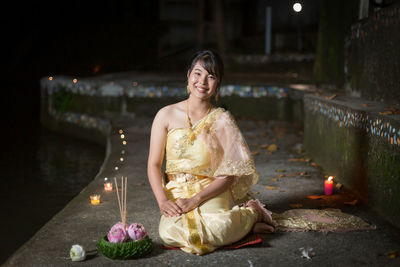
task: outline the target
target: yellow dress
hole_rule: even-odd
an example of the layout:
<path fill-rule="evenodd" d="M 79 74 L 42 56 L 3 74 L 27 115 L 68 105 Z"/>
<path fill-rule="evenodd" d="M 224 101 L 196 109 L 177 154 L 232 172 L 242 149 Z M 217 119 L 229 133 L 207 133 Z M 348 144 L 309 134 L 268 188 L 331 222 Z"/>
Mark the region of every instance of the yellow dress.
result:
<path fill-rule="evenodd" d="M 206 188 L 215 179 L 223 179 L 229 176 L 234 176 L 234 183 L 232 189 L 204 202 L 198 207 L 191 211 L 178 217 L 161 217 L 159 228 L 159 232 L 162 242 L 167 246 L 180 247 L 183 251 L 200 255 L 211 252 L 219 247 L 233 243 L 239 240 L 249 233 L 257 219 L 258 214 L 253 208 L 235 205 L 231 209 L 231 202 L 236 203 L 245 197 L 252 186 L 258 181 L 258 177 L 251 154 L 245 141 L 230 113 L 219 107 L 206 116 L 192 127 L 194 131 L 204 119 L 206 120 L 203 128 L 193 141 L 188 140 L 189 130 L 186 128 L 179 128 L 170 130 L 167 136 L 166 149 L 166 171 L 169 182 L 164 186 L 169 199 L 174 201 L 179 198 L 189 198 Z"/>

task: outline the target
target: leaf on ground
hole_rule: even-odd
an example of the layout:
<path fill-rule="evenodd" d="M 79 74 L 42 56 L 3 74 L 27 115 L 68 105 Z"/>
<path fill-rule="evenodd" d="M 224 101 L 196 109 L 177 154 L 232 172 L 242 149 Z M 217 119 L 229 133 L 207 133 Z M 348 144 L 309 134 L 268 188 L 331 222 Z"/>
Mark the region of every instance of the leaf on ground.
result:
<path fill-rule="evenodd" d="M 384 111 L 378 113 L 381 115 L 389 115 L 393 114 L 393 111 L 389 110 L 390 111 Z"/>
<path fill-rule="evenodd" d="M 290 178 L 296 176 L 292 174 L 287 174 L 286 177 Z"/>
<path fill-rule="evenodd" d="M 323 195 L 310 195 L 308 196 L 307 197 L 307 198 L 315 200 L 318 199 L 322 199 L 326 197 Z"/>
<path fill-rule="evenodd" d="M 251 192 L 252 194 L 257 195 L 260 193 L 257 191 L 253 191 L 255 192 Z"/>
<path fill-rule="evenodd" d="M 276 144 L 272 144 L 268 146 L 267 149 L 269 151 L 276 151 L 278 148 Z"/>
<path fill-rule="evenodd" d="M 144 186 L 145 184 L 145 182 L 140 182 L 135 184 L 137 185 L 135 186 Z"/>
<path fill-rule="evenodd" d="M 279 178 L 286 177 L 286 175 L 285 174 L 281 174 L 276 177 Z"/>
<path fill-rule="evenodd" d="M 400 114 L 400 110 L 399 110 L 392 106 L 388 106 L 384 108 L 388 109 L 390 110 L 384 110 L 386 111 L 379 112 L 379 114 L 384 115 L 399 114 Z"/>
<path fill-rule="evenodd" d="M 262 144 L 258 146 L 259 148 L 264 149 L 268 148 L 269 145 L 267 144 Z"/>
<path fill-rule="evenodd" d="M 296 175 L 307 178 L 311 176 L 305 171 L 302 172 L 296 172 Z"/>
<path fill-rule="evenodd" d="M 358 202 L 358 200 L 356 199 L 350 202 L 344 202 L 344 204 L 348 205 L 352 205 L 353 206 L 357 204 Z"/>
<path fill-rule="evenodd" d="M 266 186 L 265 188 L 269 190 L 277 190 L 280 188 L 273 186 Z"/>
<path fill-rule="evenodd" d="M 330 96 L 328 96 L 324 97 L 328 100 L 331 100 L 337 97 L 337 96 L 338 95 L 334 94 Z"/>
<path fill-rule="evenodd" d="M 274 171 L 279 172 L 286 172 L 286 169 L 277 169 Z"/>
<path fill-rule="evenodd" d="M 396 256 L 397 258 L 399 254 L 398 251 L 392 251 L 390 252 L 389 253 L 389 257 L 392 259 L 396 258 Z"/>
<path fill-rule="evenodd" d="M 372 106 L 376 106 L 374 104 L 368 103 L 363 103 L 362 106 L 365 107 Z"/>
<path fill-rule="evenodd" d="M 317 168 L 318 167 L 320 166 L 316 163 L 314 162 L 311 162 L 310 165 Z"/>
<path fill-rule="evenodd" d="M 258 155 L 260 152 L 256 150 L 251 153 L 254 155 Z"/>
<path fill-rule="evenodd" d="M 296 204 L 290 204 L 288 205 L 292 208 L 299 208 L 303 207 L 303 204 L 299 203 L 294 203 Z"/>
<path fill-rule="evenodd" d="M 285 192 L 287 191 L 282 189 L 280 190 L 278 191 L 280 192 Z"/>
<path fill-rule="evenodd" d="M 305 158 L 292 158 L 288 159 L 289 161 L 294 162 L 305 162 Z"/>
<path fill-rule="evenodd" d="M 277 182 L 279 180 L 276 178 L 271 178 L 270 181 Z"/>

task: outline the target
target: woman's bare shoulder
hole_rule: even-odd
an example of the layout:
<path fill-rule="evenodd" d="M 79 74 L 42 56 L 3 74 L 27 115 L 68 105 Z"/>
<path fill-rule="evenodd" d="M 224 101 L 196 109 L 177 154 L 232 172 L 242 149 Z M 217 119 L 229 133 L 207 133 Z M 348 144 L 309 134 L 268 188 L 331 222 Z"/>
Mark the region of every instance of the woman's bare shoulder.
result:
<path fill-rule="evenodd" d="M 167 117 L 172 116 L 177 113 L 180 112 L 184 111 L 183 106 L 183 101 L 169 105 L 166 106 L 162 108 L 158 111 L 156 116 Z"/>
<path fill-rule="evenodd" d="M 165 128 L 169 128 L 169 125 L 177 119 L 182 112 L 184 112 L 184 105 L 183 101 L 177 103 L 165 106 L 158 111 L 154 119 L 154 123 L 160 124 L 164 125 Z"/>

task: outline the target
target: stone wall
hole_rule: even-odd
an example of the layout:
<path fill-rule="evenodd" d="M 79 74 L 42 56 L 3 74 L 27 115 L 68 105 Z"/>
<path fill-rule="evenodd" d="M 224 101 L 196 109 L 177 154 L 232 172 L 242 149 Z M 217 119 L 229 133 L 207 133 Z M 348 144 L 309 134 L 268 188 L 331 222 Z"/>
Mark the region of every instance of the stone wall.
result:
<path fill-rule="evenodd" d="M 361 200 L 365 202 L 393 224 L 400 227 L 400 116 L 379 114 L 383 110 L 384 104 L 372 104 L 362 100 L 345 98 L 330 101 L 325 98 L 311 95 L 306 95 L 304 99 L 305 114 L 304 123 L 304 144 L 307 152 L 313 160 L 322 166 L 326 175 L 336 176 L 336 180 L 340 182 L 357 194 Z"/>
<path fill-rule="evenodd" d="M 400 1 L 390 6 L 375 12 L 365 20 L 360 21 L 352 26 L 350 36 L 347 37 L 345 44 L 345 72 L 347 92 L 351 95 L 366 99 L 391 103 L 400 101 L 400 24 Z"/>
<path fill-rule="evenodd" d="M 157 111 L 165 106 L 187 98 L 187 93 L 184 84 L 179 84 L 161 81 L 154 83 L 137 81 L 133 82 L 133 78 L 96 79 L 88 78 L 79 80 L 72 77 L 62 76 L 58 77 L 45 77 L 41 80 L 42 98 L 42 120 L 52 118 L 61 123 L 61 121 L 72 124 L 78 124 L 86 129 L 93 129 L 105 134 L 109 126 L 106 118 L 108 113 L 135 116 L 154 117 Z M 234 116 L 251 119 L 280 119 L 302 123 L 302 97 L 305 91 L 295 89 L 287 86 L 271 85 L 228 84 L 220 87 L 218 105 L 232 112 Z"/>

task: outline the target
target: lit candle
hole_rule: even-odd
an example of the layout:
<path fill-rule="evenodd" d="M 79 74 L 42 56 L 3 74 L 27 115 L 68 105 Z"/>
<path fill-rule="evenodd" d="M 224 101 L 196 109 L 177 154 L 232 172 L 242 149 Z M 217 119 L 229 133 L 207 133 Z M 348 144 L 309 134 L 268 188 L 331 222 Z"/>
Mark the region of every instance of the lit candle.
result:
<path fill-rule="evenodd" d="M 100 195 L 95 194 L 90 196 L 91 202 L 92 205 L 96 205 L 100 204 Z"/>
<path fill-rule="evenodd" d="M 330 175 L 326 181 L 325 179 L 325 195 L 331 195 L 333 192 L 333 177 L 331 176 Z"/>
<path fill-rule="evenodd" d="M 111 182 L 108 182 L 104 184 L 104 189 L 107 191 L 112 191 L 112 189 L 113 187 Z"/>
<path fill-rule="evenodd" d="M 107 191 L 112 191 L 112 187 L 113 187 L 111 182 L 109 182 L 107 177 L 105 177 L 104 182 L 104 189 Z"/>

